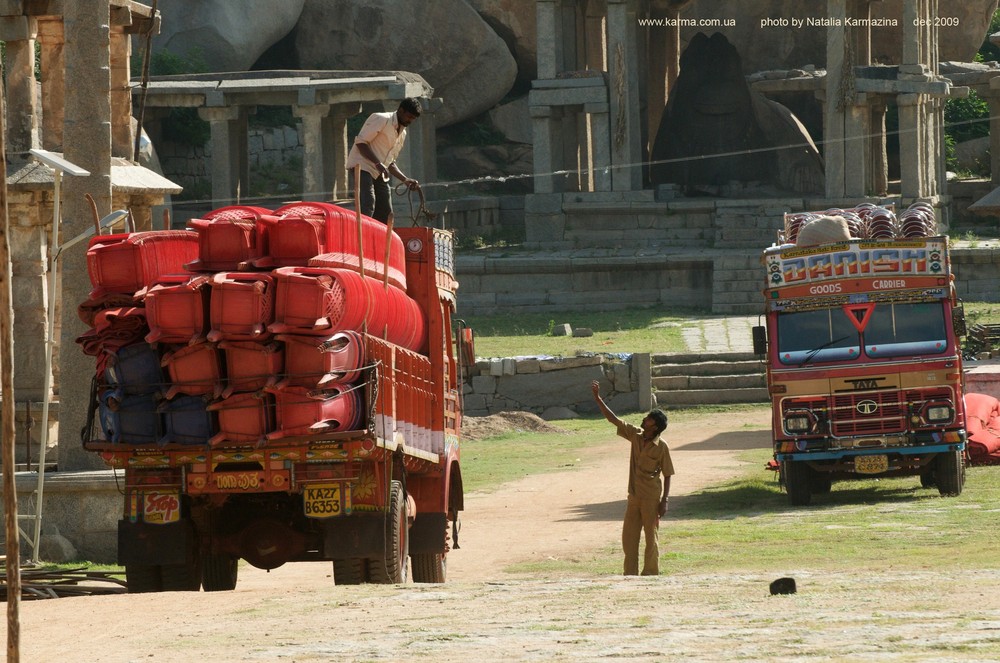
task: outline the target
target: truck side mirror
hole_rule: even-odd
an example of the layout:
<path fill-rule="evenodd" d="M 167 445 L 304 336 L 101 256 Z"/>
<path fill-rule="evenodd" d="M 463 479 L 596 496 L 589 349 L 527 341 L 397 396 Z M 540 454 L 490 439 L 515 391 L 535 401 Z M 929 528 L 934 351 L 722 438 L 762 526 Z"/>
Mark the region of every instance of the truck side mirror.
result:
<path fill-rule="evenodd" d="M 958 306 L 952 309 L 952 321 L 954 332 L 957 337 L 962 337 L 967 335 L 967 326 L 964 311 L 964 307 Z"/>
<path fill-rule="evenodd" d="M 474 337 L 473 328 L 466 326 L 465 320 L 454 320 L 457 351 L 459 365 L 466 369 L 476 364 L 476 357 L 474 345 Z"/>
<path fill-rule="evenodd" d="M 755 355 L 767 355 L 767 343 L 766 328 L 763 326 L 754 326 L 752 329 L 753 351 Z"/>

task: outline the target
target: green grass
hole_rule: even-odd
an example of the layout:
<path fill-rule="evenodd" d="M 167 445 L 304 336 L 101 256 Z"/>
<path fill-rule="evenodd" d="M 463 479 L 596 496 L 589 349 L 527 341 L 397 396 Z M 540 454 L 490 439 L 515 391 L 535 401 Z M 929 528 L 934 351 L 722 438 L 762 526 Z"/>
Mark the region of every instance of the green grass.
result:
<path fill-rule="evenodd" d="M 968 326 L 970 327 L 975 324 L 1000 324 L 1000 303 L 968 302 L 963 303 Z"/>
<path fill-rule="evenodd" d="M 694 326 L 699 312 L 688 309 L 675 309 L 634 308 L 619 311 L 605 312 L 587 312 L 527 313 L 464 317 L 465 322 L 475 330 L 476 354 L 480 357 L 507 357 L 531 355 L 573 356 L 582 352 L 608 353 L 681 352 L 685 349 L 681 331 L 686 327 Z M 553 336 L 550 332 L 555 325 L 569 324 L 573 328 L 590 328 L 595 334 L 589 337 Z"/>
<path fill-rule="evenodd" d="M 569 470 L 579 466 L 581 453 L 587 448 L 607 441 L 613 433 L 606 421 L 602 419 L 583 419 L 557 422 L 558 427 L 567 432 L 561 433 L 515 432 L 479 440 L 462 440 L 462 468 L 464 489 L 469 492 L 482 491 L 491 492 L 499 488 L 502 484 L 535 474 Z"/>

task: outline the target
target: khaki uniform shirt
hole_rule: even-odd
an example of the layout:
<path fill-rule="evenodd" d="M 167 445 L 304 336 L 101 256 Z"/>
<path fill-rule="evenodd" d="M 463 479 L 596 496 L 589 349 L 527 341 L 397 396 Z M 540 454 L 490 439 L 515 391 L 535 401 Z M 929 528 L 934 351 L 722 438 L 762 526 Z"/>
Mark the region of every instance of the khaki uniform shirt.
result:
<path fill-rule="evenodd" d="M 642 436 L 643 432 L 640 427 L 623 422 L 617 429 L 617 434 L 631 443 L 630 472 L 628 493 L 642 499 L 659 500 L 662 495 L 661 473 L 666 476 L 673 476 L 674 470 L 669 450 L 666 443 L 660 438 L 653 442 L 645 442 Z"/>
<path fill-rule="evenodd" d="M 406 135 L 406 128 L 399 125 L 396 111 L 384 113 L 374 113 L 367 118 L 355 140 L 346 162 L 346 169 L 351 170 L 357 165 L 376 179 L 381 177 L 375 164 L 362 156 L 356 147 L 357 143 L 367 143 L 380 162 L 387 166 L 395 161 L 404 144 Z"/>

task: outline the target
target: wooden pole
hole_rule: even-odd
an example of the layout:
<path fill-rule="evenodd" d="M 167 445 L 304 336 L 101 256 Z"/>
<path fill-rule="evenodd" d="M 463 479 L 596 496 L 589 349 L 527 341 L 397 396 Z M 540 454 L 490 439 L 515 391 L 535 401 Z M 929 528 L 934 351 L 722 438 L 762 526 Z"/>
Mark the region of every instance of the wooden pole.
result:
<path fill-rule="evenodd" d="M 358 248 L 359 270 L 364 285 L 365 270 L 364 265 L 363 238 L 363 227 L 362 214 L 360 208 L 360 177 L 361 169 L 359 164 L 354 167 L 354 187 L 356 216 L 358 239 Z M 366 313 L 363 322 L 362 332 L 367 333 L 368 318 L 370 311 L 371 303 L 368 297 L 368 292 L 367 287 L 364 287 L 366 302 Z"/>
<path fill-rule="evenodd" d="M 0 85 L 0 394 L 2 398 L 2 453 L 1 458 L 6 540 L 7 630 L 7 663 L 19 663 L 19 609 L 21 592 L 19 531 L 17 521 L 17 499 L 15 477 L 15 399 L 13 387 L 13 319 L 12 268 L 10 248 L 7 191 L 6 145 L 4 140 L 6 111 L 5 93 Z"/>

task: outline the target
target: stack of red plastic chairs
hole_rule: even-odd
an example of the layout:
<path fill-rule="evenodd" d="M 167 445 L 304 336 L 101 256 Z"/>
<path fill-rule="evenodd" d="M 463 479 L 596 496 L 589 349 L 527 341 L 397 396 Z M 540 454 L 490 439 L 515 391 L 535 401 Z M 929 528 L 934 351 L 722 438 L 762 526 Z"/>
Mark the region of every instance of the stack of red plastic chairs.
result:
<path fill-rule="evenodd" d="M 360 384 L 366 363 L 363 331 L 415 352 L 424 350 L 427 325 L 420 307 L 406 294 L 405 259 L 401 240 L 381 222 L 362 216 L 360 229 L 354 212 L 331 204 L 310 202 L 290 204 L 275 210 L 251 206 L 226 206 L 188 223 L 188 230 L 155 231 L 98 236 L 92 240 L 86 257 L 93 290 L 78 312 L 91 329 L 76 340 L 97 362 L 98 405 L 103 439 L 126 444 L 208 444 L 214 446 L 260 444 L 267 440 L 359 429 L 365 422 Z"/>
<path fill-rule="evenodd" d="M 967 454 L 971 465 L 979 465 L 1000 464 L 1000 400 L 990 395 L 978 393 L 967 393 L 964 398 L 965 402 L 967 439 Z"/>

